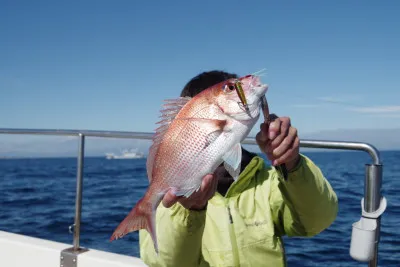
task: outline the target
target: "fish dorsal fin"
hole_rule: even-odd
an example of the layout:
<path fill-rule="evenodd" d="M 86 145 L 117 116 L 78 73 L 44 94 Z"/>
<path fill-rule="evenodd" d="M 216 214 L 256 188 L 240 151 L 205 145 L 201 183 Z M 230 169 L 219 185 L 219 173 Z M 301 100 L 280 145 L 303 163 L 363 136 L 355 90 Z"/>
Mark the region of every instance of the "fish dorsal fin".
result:
<path fill-rule="evenodd" d="M 164 100 L 165 104 L 162 107 L 160 116 L 161 120 L 157 124 L 161 125 L 156 129 L 152 140 L 153 142 L 150 147 L 146 165 L 149 182 L 151 182 L 152 178 L 152 172 L 154 159 L 157 152 L 160 144 L 162 141 L 165 134 L 168 129 L 170 124 L 175 118 L 180 111 L 192 98 L 190 97 L 180 97 L 176 99 L 168 99 Z"/>

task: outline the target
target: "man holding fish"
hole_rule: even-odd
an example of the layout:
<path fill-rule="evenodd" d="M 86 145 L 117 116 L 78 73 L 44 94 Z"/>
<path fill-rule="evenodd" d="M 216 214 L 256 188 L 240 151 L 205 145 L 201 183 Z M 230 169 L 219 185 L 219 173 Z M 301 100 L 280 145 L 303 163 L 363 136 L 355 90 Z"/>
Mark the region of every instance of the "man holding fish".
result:
<path fill-rule="evenodd" d="M 117 239 L 132 231 L 140 230 L 140 256 L 148 266 L 287 266 L 282 236 L 297 236 L 310 237 L 316 235 L 331 225 L 338 212 L 337 196 L 319 168 L 307 157 L 299 153 L 299 138 L 288 117 L 277 117 L 269 114 L 265 96 L 267 88 L 255 74 L 242 77 L 221 71 L 211 71 L 199 74 L 187 83 L 178 99 L 168 101 L 162 112 L 161 126 L 157 130 L 148 156 L 147 168 L 150 184 L 145 194 L 115 231 L 111 239 Z M 256 138 L 259 147 L 275 167 L 267 166 L 261 157 L 242 148 L 240 143 L 248 134 L 259 118 L 261 107 L 265 117 Z"/>

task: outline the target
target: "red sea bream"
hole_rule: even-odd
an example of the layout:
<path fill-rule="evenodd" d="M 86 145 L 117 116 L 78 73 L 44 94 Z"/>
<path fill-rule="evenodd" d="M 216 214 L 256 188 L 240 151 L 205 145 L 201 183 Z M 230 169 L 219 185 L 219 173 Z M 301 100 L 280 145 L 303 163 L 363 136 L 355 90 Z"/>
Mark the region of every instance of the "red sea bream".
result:
<path fill-rule="evenodd" d="M 155 224 L 156 209 L 169 189 L 173 190 L 177 196 L 189 197 L 193 193 L 199 189 L 204 176 L 213 172 L 222 163 L 236 181 L 240 171 L 241 155 L 240 142 L 248 135 L 260 116 L 261 97 L 266 93 L 268 86 L 261 83 L 260 77 L 252 75 L 248 75 L 237 79 L 230 79 L 208 88 L 192 98 L 184 97 L 172 100 L 167 100 L 161 115 L 160 127 L 156 130 L 147 160 L 147 172 L 150 183 L 145 194 L 133 208 L 124 220 L 120 224 L 112 235 L 111 240 L 120 238 L 130 232 L 145 229 L 150 233 L 154 244 L 155 251 L 158 252 L 157 234 Z M 236 87 L 239 82 L 247 103 L 243 103 L 243 94 L 241 99 Z"/>

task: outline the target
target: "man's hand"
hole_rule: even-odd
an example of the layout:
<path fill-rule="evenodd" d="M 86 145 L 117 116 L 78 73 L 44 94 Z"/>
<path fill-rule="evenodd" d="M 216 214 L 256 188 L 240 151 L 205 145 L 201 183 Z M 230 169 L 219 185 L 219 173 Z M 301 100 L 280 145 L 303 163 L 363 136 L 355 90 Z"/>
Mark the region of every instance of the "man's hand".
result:
<path fill-rule="evenodd" d="M 204 176 L 200 189 L 196 192 L 194 192 L 191 196 L 187 198 L 183 196 L 178 196 L 180 197 L 174 195 L 173 190 L 170 189 L 166 194 L 163 199 L 163 204 L 167 209 L 173 205 L 178 202 L 187 209 L 194 210 L 202 210 L 206 208 L 209 199 L 213 197 L 217 188 L 218 180 L 214 175 L 209 174 L 209 175 Z"/>
<path fill-rule="evenodd" d="M 291 126 L 290 118 L 284 117 L 279 118 L 275 115 L 271 114 L 272 121 L 271 121 L 269 126 L 265 123 L 260 124 L 260 132 L 256 135 L 256 140 L 261 151 L 265 153 L 268 159 L 272 161 L 272 165 L 276 166 L 282 164 L 286 164 L 287 170 L 289 171 L 293 169 L 297 164 L 300 158 L 299 151 L 299 138 L 297 134 L 297 129 Z"/>

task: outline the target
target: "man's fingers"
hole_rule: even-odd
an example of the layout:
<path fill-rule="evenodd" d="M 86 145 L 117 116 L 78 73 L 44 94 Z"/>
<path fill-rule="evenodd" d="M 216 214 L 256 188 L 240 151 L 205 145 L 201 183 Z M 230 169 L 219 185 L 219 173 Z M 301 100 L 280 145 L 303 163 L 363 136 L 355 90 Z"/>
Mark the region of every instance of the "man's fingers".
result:
<path fill-rule="evenodd" d="M 212 176 L 211 177 L 211 185 L 206 195 L 204 200 L 207 201 L 213 197 L 215 193 L 216 189 L 217 191 L 218 179 L 216 177 Z"/>
<path fill-rule="evenodd" d="M 281 144 L 284 139 L 289 133 L 290 125 L 291 127 L 290 120 L 287 118 L 281 118 L 280 130 L 279 135 L 276 136 L 274 140 L 271 141 L 270 147 L 270 151 L 274 150 L 276 148 Z"/>
<path fill-rule="evenodd" d="M 256 139 L 259 144 L 260 145 L 265 142 L 268 141 L 268 125 L 266 123 L 262 123 L 260 126 L 260 130 L 257 135 L 256 138 Z"/>
<path fill-rule="evenodd" d="M 273 152 L 267 152 L 266 154 L 268 159 L 272 161 L 272 160 L 276 159 L 275 158 L 272 153 Z"/>
<path fill-rule="evenodd" d="M 270 114 L 269 119 L 269 123 L 261 124 L 260 127 L 260 132 L 256 136 L 256 140 L 259 147 L 261 151 L 265 153 L 268 159 L 271 160 L 273 165 L 279 165 L 285 163 L 289 164 L 291 166 L 294 161 L 299 157 L 299 140 L 296 127 L 291 127 L 291 121 L 289 117 L 283 117 L 279 118 L 274 114 Z"/>
<path fill-rule="evenodd" d="M 175 204 L 179 199 L 179 197 L 175 196 L 176 195 L 172 192 L 174 191 L 170 189 L 165 195 L 162 201 L 164 207 L 169 208 Z"/>
<path fill-rule="evenodd" d="M 169 208 L 177 202 L 181 204 L 186 208 L 196 207 L 200 205 L 201 206 L 209 200 L 213 196 L 215 192 L 217 187 L 218 179 L 211 174 L 209 174 L 203 177 L 202 183 L 198 191 L 193 193 L 192 195 L 187 198 L 180 196 L 179 197 L 174 194 L 174 190 L 170 189 L 165 195 L 162 201 L 164 207 Z"/>
<path fill-rule="evenodd" d="M 298 154 L 296 151 L 298 150 L 300 141 L 298 137 L 299 136 L 296 136 L 294 141 L 290 149 L 289 149 L 281 156 L 275 160 L 274 160 L 273 164 L 275 165 L 279 165 L 283 163 L 285 163 L 294 159 Z"/>
<path fill-rule="evenodd" d="M 200 192 L 201 194 L 199 195 L 200 201 L 206 201 L 210 198 L 212 193 L 213 193 L 214 187 L 214 176 L 212 175 L 206 175 L 203 180 L 204 183 L 204 187 L 202 191 Z"/>
<path fill-rule="evenodd" d="M 288 149 L 292 147 L 294 141 L 297 136 L 297 132 L 296 128 L 292 128 L 294 127 L 290 128 L 288 135 L 286 136 L 277 148 L 273 149 L 272 153 L 275 158 L 278 158 L 282 156 Z"/>
<path fill-rule="evenodd" d="M 267 153 L 267 151 L 268 145 L 270 141 L 265 133 L 261 130 L 261 131 L 257 133 L 256 138 L 256 140 L 257 144 L 262 152 Z"/>
<path fill-rule="evenodd" d="M 279 117 L 278 117 L 274 114 L 270 114 L 269 119 L 269 123 L 263 122 L 260 126 L 260 130 L 256 136 L 256 140 L 261 150 L 267 150 L 263 147 L 268 144 L 270 141 L 275 139 L 281 132 L 281 124 L 282 122 Z"/>
<path fill-rule="evenodd" d="M 270 122 L 268 129 L 268 139 L 273 140 L 281 133 L 281 123 L 282 123 L 280 119 L 275 119 L 275 120 Z"/>
<path fill-rule="evenodd" d="M 213 184 L 213 175 L 209 174 L 205 176 L 204 176 L 201 187 L 198 193 L 200 194 L 198 195 L 205 195 L 208 191 L 212 190 Z"/>
<path fill-rule="evenodd" d="M 186 197 L 181 198 L 179 201 L 184 207 L 190 209 L 194 209 L 203 208 L 206 203 L 211 196 L 213 191 L 213 175 L 210 174 L 203 177 L 202 183 L 198 191 L 193 193 L 190 197 L 186 198 Z"/>

